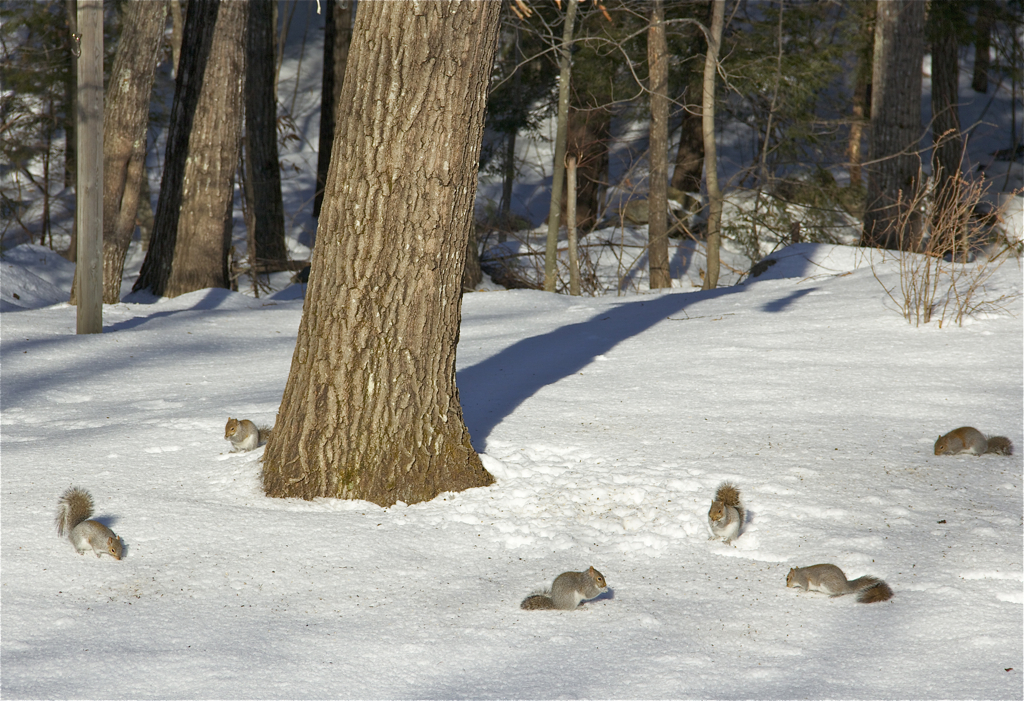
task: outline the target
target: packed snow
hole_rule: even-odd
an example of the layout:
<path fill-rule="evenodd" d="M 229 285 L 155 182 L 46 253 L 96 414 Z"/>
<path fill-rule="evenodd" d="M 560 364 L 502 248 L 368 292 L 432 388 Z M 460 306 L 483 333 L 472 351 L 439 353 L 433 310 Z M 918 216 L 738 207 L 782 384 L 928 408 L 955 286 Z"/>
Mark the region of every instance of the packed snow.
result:
<path fill-rule="evenodd" d="M 500 288 L 488 280 L 464 297 L 457 380 L 467 426 L 495 485 L 385 509 L 362 501 L 269 499 L 260 491 L 261 452 L 231 453 L 223 431 L 228 416 L 273 424 L 292 360 L 305 289 L 276 274 L 269 296 L 215 289 L 164 300 L 129 291 L 145 254 L 134 242 L 126 265 L 122 304 L 104 306 L 104 334 L 75 336 L 76 310 L 67 304 L 74 266 L 43 246 L 15 245 L 0 257 L 0 457 L 2 461 L 0 509 L 0 695 L 6 698 L 574 698 L 793 697 L 1021 698 L 1024 663 L 1024 459 L 1024 286 L 1020 259 L 1007 257 L 978 295 L 997 304 L 956 324 L 909 325 L 885 290 L 899 290 L 900 257 L 851 247 L 802 244 L 775 251 L 764 274 L 746 278 L 749 261 L 727 246 L 719 290 L 699 291 L 703 246 L 672 241 L 673 290 L 648 291 L 645 226 L 597 231 L 585 241 L 602 295 L 578 297 Z M 282 155 L 289 247 L 296 259 L 306 257 L 316 229 L 311 215 L 322 49 L 312 3 L 298 4 L 281 73 L 280 99 L 299 136 Z M 974 125 L 972 159 L 1003 185 L 1004 231 L 1013 240 L 1024 232 L 1020 162 L 985 160 L 1005 139 L 1009 87 L 988 96 L 963 93 L 962 122 Z M 72 484 L 92 492 L 97 519 L 117 532 L 126 545 L 122 561 L 79 554 L 53 528 L 58 498 Z M 788 569 L 822 563 L 887 581 L 893 600 L 869 605 L 785 587 Z M 605 575 L 610 590 L 574 611 L 522 611 L 518 604 L 562 573 L 592 566 Z M 522 139 L 518 149 L 530 162 L 515 190 L 513 210 L 537 226 L 547 213 L 551 154 L 547 142 Z M 934 456 L 934 439 L 963 424 L 1013 440 L 1015 456 Z M 709 540 L 707 513 L 717 485 L 736 483 L 749 516 L 734 543 Z M 162 136 L 155 131 L 149 156 L 153 205 L 159 188 Z M 478 206 L 496 200 L 501 184 L 482 178 Z M 511 246 L 535 244 L 538 231 Z M 239 217 L 235 244 L 245 245 Z"/>

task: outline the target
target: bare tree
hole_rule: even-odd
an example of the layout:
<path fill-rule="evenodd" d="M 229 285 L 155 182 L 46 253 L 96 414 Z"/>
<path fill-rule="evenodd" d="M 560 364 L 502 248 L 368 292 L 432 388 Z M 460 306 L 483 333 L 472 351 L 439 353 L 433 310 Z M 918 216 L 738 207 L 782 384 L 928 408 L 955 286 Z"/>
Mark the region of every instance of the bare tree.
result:
<path fill-rule="evenodd" d="M 877 0 L 871 106 L 871 163 L 868 167 L 867 194 L 861 245 L 889 248 L 907 247 L 916 248 L 920 232 L 919 216 L 901 217 L 902 210 L 916 199 L 920 166 L 918 154 L 921 134 L 921 68 L 925 45 L 925 3 L 914 0 Z"/>
<path fill-rule="evenodd" d="M 933 137 L 932 172 L 934 183 L 935 202 L 932 212 L 933 221 L 947 221 L 960 199 L 960 171 L 963 146 L 959 116 L 958 96 L 959 92 L 958 27 L 965 23 L 960 6 L 955 3 L 934 3 L 928 17 L 932 59 L 932 133 Z"/>
<path fill-rule="evenodd" d="M 330 169 L 297 344 L 277 420 L 263 459 L 263 485 L 268 496 L 366 499 L 382 505 L 425 501 L 443 493 L 492 483 L 474 450 L 463 419 L 455 377 L 455 356 L 461 312 L 461 281 L 473 211 L 484 108 L 499 19 L 500 2 L 445 1 L 364 3 L 356 16 L 352 52 L 340 99 L 353 107 L 338 123 L 333 150 L 337 163 Z"/>
<path fill-rule="evenodd" d="M 144 0 L 130 0 L 124 9 L 122 29 L 111 73 L 111 82 L 104 108 L 103 133 L 104 166 L 103 175 L 103 303 L 111 304 L 119 303 L 124 262 L 135 227 L 142 186 L 145 179 L 146 135 L 149 118 L 149 105 L 166 21 L 167 3 Z M 77 296 L 72 286 L 71 304 L 77 303 Z"/>
<path fill-rule="evenodd" d="M 353 7 L 351 0 L 327 0 L 325 10 L 324 58 L 323 67 L 322 91 L 318 154 L 316 191 L 314 199 L 314 217 L 320 217 L 324 190 L 326 184 L 334 139 L 335 128 L 341 106 L 339 102 L 347 63 L 351 39 Z"/>
<path fill-rule="evenodd" d="M 245 106 L 246 188 L 251 198 L 249 204 L 255 231 L 251 233 L 255 244 L 254 258 L 262 262 L 285 261 L 288 256 L 285 240 L 284 219 L 277 137 L 277 104 L 274 87 L 274 43 L 273 4 L 257 0 L 249 5 L 247 37 Z"/>
<path fill-rule="evenodd" d="M 648 35 L 649 88 L 651 116 L 649 146 L 649 242 L 648 247 L 649 269 L 649 284 L 652 289 L 671 287 L 668 250 L 667 223 L 667 166 L 669 101 L 667 93 L 668 85 L 668 55 L 664 21 L 664 10 L 662 0 L 653 0 Z"/>
<path fill-rule="evenodd" d="M 725 0 L 712 0 L 712 16 L 704 73 L 702 96 L 702 126 L 704 150 L 706 189 L 709 202 L 707 232 L 707 269 L 702 286 L 704 290 L 716 289 L 720 270 L 719 252 L 721 233 L 721 223 L 723 207 L 723 196 L 718 184 L 717 167 L 717 154 L 714 129 L 715 123 L 715 98 L 716 74 L 718 67 L 718 59 L 724 23 L 724 10 Z"/>
<path fill-rule="evenodd" d="M 571 48 L 577 0 L 567 0 L 562 42 L 559 57 L 559 93 L 553 174 L 546 247 L 544 289 L 551 292 L 555 291 L 557 278 L 557 242 L 560 223 L 565 165 L 564 161 L 567 148 L 567 139 L 569 100 L 569 86 L 571 75 Z"/>
<path fill-rule="evenodd" d="M 230 222 L 234 174 L 238 163 L 241 135 L 245 54 L 244 36 L 249 0 L 190 0 L 186 14 L 181 58 L 172 108 L 164 173 L 150 248 L 133 290 L 150 289 L 156 295 L 174 296 L 209 287 L 228 286 L 227 253 L 229 248 Z"/>

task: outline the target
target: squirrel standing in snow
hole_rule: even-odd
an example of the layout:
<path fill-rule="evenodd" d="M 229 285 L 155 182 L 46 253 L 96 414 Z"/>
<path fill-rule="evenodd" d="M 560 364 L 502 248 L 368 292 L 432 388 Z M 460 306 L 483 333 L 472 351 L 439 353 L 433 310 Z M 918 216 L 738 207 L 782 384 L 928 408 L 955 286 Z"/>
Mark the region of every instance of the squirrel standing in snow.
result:
<path fill-rule="evenodd" d="M 711 539 L 722 539 L 729 543 L 737 537 L 745 520 L 745 510 L 741 503 L 738 489 L 732 484 L 724 481 L 717 489 L 715 497 L 708 513 L 708 522 L 712 534 Z"/>
<path fill-rule="evenodd" d="M 955 455 L 963 453 L 978 455 L 989 453 L 1003 455 L 1012 455 L 1013 446 L 1011 440 L 1002 436 L 995 436 L 987 438 L 979 431 L 973 427 L 966 426 L 955 429 L 938 438 L 934 445 L 934 455 Z"/>
<path fill-rule="evenodd" d="M 123 545 L 119 537 L 103 524 L 89 519 L 93 512 L 93 503 L 91 495 L 85 490 L 77 487 L 71 487 L 65 491 L 58 503 L 58 508 L 55 521 L 59 538 L 67 536 L 79 554 L 83 554 L 88 550 L 92 550 L 98 558 L 103 554 L 108 554 L 118 560 L 122 557 Z"/>
<path fill-rule="evenodd" d="M 582 600 L 591 599 L 606 591 L 607 587 L 605 577 L 592 566 L 585 572 L 565 572 L 556 577 L 549 592 L 534 594 L 524 599 L 521 604 L 521 608 L 525 610 L 575 610 Z"/>
<path fill-rule="evenodd" d="M 861 603 L 870 603 L 886 601 L 893 597 L 892 589 L 883 581 L 873 576 L 863 576 L 849 582 L 840 568 L 832 564 L 819 564 L 801 568 L 792 568 L 787 575 L 787 587 L 793 588 L 798 587 L 808 591 L 818 591 L 829 594 L 832 598 L 852 593 L 860 593 L 856 600 Z"/>
<path fill-rule="evenodd" d="M 272 429 L 268 427 L 257 427 L 252 421 L 245 419 L 240 420 L 229 417 L 225 429 L 225 439 L 229 440 L 232 444 L 231 452 L 248 451 L 254 450 L 262 443 L 269 439 Z"/>

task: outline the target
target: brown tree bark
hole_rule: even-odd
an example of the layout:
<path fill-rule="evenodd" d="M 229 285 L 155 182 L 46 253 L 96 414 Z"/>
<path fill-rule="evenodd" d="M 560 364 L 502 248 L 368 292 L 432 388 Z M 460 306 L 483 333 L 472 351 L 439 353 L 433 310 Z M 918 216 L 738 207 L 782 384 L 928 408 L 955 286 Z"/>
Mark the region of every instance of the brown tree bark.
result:
<path fill-rule="evenodd" d="M 197 289 L 228 286 L 226 256 L 225 217 L 230 214 L 234 173 L 238 163 L 241 133 L 245 54 L 244 36 L 249 0 L 190 0 L 186 14 L 181 60 L 172 110 L 164 172 L 151 245 L 133 290 L 150 289 L 154 294 L 174 297 Z"/>
<path fill-rule="evenodd" d="M 691 193 L 700 191 L 704 157 L 702 127 L 702 117 L 699 107 L 695 107 L 692 113 L 689 108 L 683 112 L 682 121 L 680 127 L 680 142 L 677 150 L 671 185 L 674 189 Z"/>
<path fill-rule="evenodd" d="M 936 223 L 948 221 L 960 198 L 960 179 L 963 144 L 959 116 L 959 75 L 957 25 L 960 9 L 954 3 L 936 3 L 932 7 L 929 19 L 931 42 L 932 66 L 932 82 L 931 103 L 933 116 L 932 125 L 933 144 L 932 160 L 935 200 L 932 216 Z"/>
<path fill-rule="evenodd" d="M 353 8 L 351 0 L 327 0 L 325 8 L 325 27 L 321 109 L 319 136 L 316 191 L 314 199 L 314 217 L 319 217 L 331 159 L 337 120 L 342 111 L 340 99 L 351 41 Z"/>
<path fill-rule="evenodd" d="M 353 107 L 337 125 L 334 150 L 295 352 L 277 420 L 263 459 L 263 485 L 268 496 L 364 499 L 383 505 L 420 502 L 444 493 L 492 483 L 471 445 L 455 382 L 455 356 L 461 312 L 461 281 L 473 210 L 487 86 L 497 34 L 500 2 L 384 2 L 363 4 L 356 16 L 352 54 L 340 99 Z"/>
<path fill-rule="evenodd" d="M 257 261 L 282 261 L 287 259 L 288 253 L 285 241 L 284 217 L 277 138 L 277 103 L 274 90 L 275 63 L 274 58 L 274 45 L 273 4 L 258 0 L 249 5 L 247 37 L 245 107 L 246 149 L 246 189 L 252 195 L 249 205 L 254 225 L 255 257 Z"/>
<path fill-rule="evenodd" d="M 916 199 L 920 185 L 918 175 L 920 170 L 919 141 L 921 134 L 921 68 L 925 45 L 925 3 L 914 0 L 878 0 L 876 12 L 871 110 L 871 165 L 867 167 L 867 196 L 861 245 L 888 248 L 916 249 L 920 235 L 920 217 L 908 206 Z"/>
<path fill-rule="evenodd" d="M 649 145 L 649 218 L 648 222 L 649 240 L 648 246 L 649 282 L 651 289 L 670 288 L 672 283 L 669 268 L 667 225 L 667 189 L 668 185 L 667 168 L 669 102 L 667 93 L 668 85 L 668 54 L 664 20 L 664 10 L 662 0 L 653 0 L 648 35 L 649 90 L 651 115 Z"/>
<path fill-rule="evenodd" d="M 111 73 L 104 113 L 103 266 L 103 302 L 107 304 L 119 303 L 124 262 L 135 227 L 143 181 L 145 177 L 146 135 L 149 118 L 149 105 L 166 21 L 167 3 L 144 0 L 130 0 L 124 9 L 122 30 Z M 74 285 L 71 303 L 76 302 Z"/>

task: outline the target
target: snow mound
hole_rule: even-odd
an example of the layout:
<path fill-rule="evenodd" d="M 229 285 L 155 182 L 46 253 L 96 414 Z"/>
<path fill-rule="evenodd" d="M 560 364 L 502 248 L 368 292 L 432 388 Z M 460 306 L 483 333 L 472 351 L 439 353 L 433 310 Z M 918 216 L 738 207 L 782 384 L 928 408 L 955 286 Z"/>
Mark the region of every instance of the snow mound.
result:
<path fill-rule="evenodd" d="M 46 247 L 32 244 L 22 244 L 5 252 L 0 260 L 0 312 L 36 309 L 67 302 L 74 275 L 74 264 Z"/>

